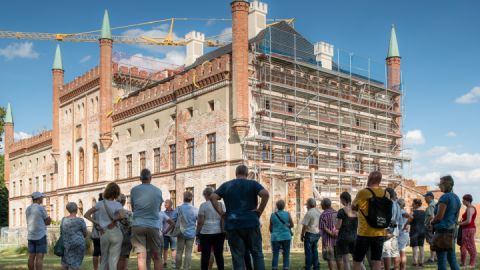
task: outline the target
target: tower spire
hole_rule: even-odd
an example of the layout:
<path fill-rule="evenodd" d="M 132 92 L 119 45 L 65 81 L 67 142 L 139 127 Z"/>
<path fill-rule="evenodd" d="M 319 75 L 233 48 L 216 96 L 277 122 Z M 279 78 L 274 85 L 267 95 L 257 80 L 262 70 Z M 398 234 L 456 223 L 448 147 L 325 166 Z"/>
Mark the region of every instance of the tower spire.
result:
<path fill-rule="evenodd" d="M 400 55 L 398 47 L 397 39 L 396 35 L 395 26 L 392 24 L 390 40 L 389 47 L 388 51 L 387 58 L 394 57 L 400 57 Z"/>
<path fill-rule="evenodd" d="M 4 122 L 7 123 L 13 124 L 13 119 L 11 107 L 10 102 L 9 104 L 8 102 L 7 107 L 6 113 L 4 118 Z"/>
<path fill-rule="evenodd" d="M 110 24 L 109 19 L 108 11 L 106 10 L 105 9 L 103 20 L 100 39 L 112 39 Z"/>
<path fill-rule="evenodd" d="M 60 45 L 58 43 L 57 45 L 54 60 L 52 68 L 53 69 L 63 70 L 63 67 L 61 53 Z"/>

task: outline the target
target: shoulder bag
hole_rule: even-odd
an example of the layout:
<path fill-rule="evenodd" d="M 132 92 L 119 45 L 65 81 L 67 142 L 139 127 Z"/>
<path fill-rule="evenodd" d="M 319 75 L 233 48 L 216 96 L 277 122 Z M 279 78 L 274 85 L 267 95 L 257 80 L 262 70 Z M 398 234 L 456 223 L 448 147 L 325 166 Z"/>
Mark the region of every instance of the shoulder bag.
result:
<path fill-rule="evenodd" d="M 183 214 L 180 207 L 178 207 L 177 210 L 177 220 L 173 229 L 171 233 L 170 234 L 171 236 L 176 237 L 184 233 L 186 225 L 185 227 L 184 223 L 186 223 L 184 220 Z"/>
<path fill-rule="evenodd" d="M 64 218 L 63 217 L 61 222 L 60 229 L 60 236 L 56 242 L 54 246 L 54 253 L 56 256 L 63 257 L 64 255 L 64 250 L 65 250 L 62 233 L 62 230 Z"/>
<path fill-rule="evenodd" d="M 290 226 L 285 223 L 280 217 L 278 214 L 278 212 L 275 212 L 275 214 L 278 219 L 282 224 L 288 228 L 291 235 L 293 236 L 293 233 Z"/>
<path fill-rule="evenodd" d="M 453 230 L 449 230 L 435 231 L 435 232 L 432 239 L 432 251 L 446 251 L 453 250 L 454 248 L 455 243 L 455 238 L 458 227 L 458 218 L 460 210 L 457 213 L 456 218 L 456 222 L 455 222 Z"/>

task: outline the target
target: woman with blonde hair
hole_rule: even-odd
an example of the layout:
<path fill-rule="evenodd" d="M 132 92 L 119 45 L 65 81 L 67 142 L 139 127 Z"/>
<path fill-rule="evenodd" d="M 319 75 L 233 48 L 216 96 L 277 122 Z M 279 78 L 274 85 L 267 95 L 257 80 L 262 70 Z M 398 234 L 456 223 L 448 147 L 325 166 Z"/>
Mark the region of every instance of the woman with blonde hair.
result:
<path fill-rule="evenodd" d="M 116 200 L 120 194 L 120 188 L 116 183 L 112 182 L 106 186 L 103 194 L 104 200 L 99 202 L 85 213 L 85 218 L 99 227 L 101 236 L 100 240 L 101 246 L 101 263 L 100 268 L 101 270 L 110 269 L 116 269 L 120 256 L 123 238 L 123 235 L 117 223 L 123 218 L 122 213 L 122 205 Z M 91 218 L 93 213 L 96 213 L 96 219 Z"/>

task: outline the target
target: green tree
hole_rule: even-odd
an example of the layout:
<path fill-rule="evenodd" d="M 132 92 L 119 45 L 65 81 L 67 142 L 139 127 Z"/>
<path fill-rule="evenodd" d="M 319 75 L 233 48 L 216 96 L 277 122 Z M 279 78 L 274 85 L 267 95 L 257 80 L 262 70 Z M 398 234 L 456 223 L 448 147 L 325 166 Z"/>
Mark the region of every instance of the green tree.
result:
<path fill-rule="evenodd" d="M 8 190 L 5 184 L 4 177 L 4 155 L 0 155 L 0 227 L 8 226 Z M 0 141 L 2 135 L 4 131 L 4 121 L 5 109 L 2 107 L 0 107 Z"/>

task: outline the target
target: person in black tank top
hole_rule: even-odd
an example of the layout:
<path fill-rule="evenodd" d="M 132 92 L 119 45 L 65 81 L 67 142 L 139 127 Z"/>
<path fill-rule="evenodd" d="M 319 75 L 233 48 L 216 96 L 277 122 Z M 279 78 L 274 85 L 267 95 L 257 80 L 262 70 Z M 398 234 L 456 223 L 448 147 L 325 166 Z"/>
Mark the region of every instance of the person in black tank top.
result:
<path fill-rule="evenodd" d="M 336 250 L 337 256 L 342 257 L 341 264 L 341 269 L 349 270 L 351 268 L 350 265 L 349 254 L 353 254 L 357 232 L 358 221 L 357 216 L 357 212 L 352 210 L 351 203 L 351 195 L 347 192 L 343 192 L 340 196 L 341 203 L 344 207 L 339 210 L 337 214 L 336 228 L 338 231 L 338 236 L 336 246 Z"/>

